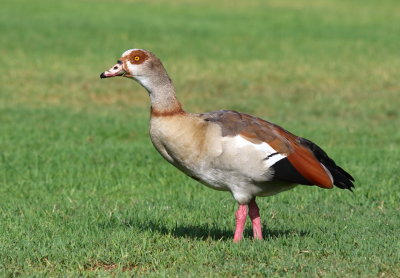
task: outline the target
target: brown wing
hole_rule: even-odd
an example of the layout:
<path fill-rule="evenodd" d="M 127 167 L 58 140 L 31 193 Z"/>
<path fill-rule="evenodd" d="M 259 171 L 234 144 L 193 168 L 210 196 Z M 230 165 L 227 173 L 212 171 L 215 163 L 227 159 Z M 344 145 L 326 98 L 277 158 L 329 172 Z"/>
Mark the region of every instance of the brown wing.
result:
<path fill-rule="evenodd" d="M 256 117 L 233 111 L 225 111 L 224 110 L 199 115 L 206 121 L 211 121 L 220 125 L 222 130 L 222 136 L 233 136 L 240 135 L 252 142 L 256 144 L 267 143 L 278 153 L 286 155 L 286 158 L 280 160 L 273 165 L 274 171 L 274 179 L 291 182 L 299 184 L 314 185 L 324 188 L 332 188 L 334 181 L 330 172 L 314 154 L 307 144 L 303 144 L 301 138 L 296 136 L 276 125 Z M 265 158 L 269 159 L 273 154 Z"/>

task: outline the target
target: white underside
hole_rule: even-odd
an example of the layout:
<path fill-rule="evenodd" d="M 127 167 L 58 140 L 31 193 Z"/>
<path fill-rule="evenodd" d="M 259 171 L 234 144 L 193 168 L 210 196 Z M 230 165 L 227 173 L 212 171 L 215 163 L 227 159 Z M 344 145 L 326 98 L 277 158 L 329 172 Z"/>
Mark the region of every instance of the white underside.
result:
<path fill-rule="evenodd" d="M 222 137 L 222 150 L 221 154 L 210 161 L 202 165 L 203 167 L 195 169 L 195 175 L 203 183 L 212 188 L 219 190 L 226 190 L 231 192 L 236 200 L 240 203 L 247 203 L 255 196 L 270 196 L 292 188 L 296 185 L 285 183 L 272 182 L 273 176 L 273 165 L 280 160 L 287 156 L 277 153 L 271 146 L 264 142 L 260 144 L 255 144 L 240 136 L 234 137 Z"/>

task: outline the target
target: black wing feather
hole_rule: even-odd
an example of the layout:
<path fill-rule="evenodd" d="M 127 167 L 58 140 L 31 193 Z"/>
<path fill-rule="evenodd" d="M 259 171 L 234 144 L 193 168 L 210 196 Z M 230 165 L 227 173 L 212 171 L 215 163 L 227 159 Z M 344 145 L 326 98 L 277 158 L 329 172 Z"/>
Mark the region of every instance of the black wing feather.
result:
<path fill-rule="evenodd" d="M 313 153 L 316 158 L 328 169 L 332 176 L 334 181 L 334 185 L 340 188 L 345 189 L 349 189 L 351 192 L 354 187 L 353 183 L 354 179 L 351 175 L 342 168 L 335 163 L 321 148 L 311 141 L 304 138 L 299 138 L 299 142 L 304 145 L 308 147 Z"/>

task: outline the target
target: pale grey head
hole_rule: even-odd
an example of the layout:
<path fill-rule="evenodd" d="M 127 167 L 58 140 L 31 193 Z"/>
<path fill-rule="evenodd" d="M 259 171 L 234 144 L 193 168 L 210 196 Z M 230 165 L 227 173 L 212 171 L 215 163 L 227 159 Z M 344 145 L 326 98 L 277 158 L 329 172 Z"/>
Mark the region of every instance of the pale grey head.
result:
<path fill-rule="evenodd" d="M 181 109 L 181 106 L 175 96 L 175 91 L 172 82 L 160 60 L 155 55 L 149 51 L 141 49 L 131 49 L 124 52 L 115 65 L 105 72 L 101 73 L 100 78 L 105 78 L 121 76 L 133 79 L 140 83 L 148 92 L 150 94 L 152 109 L 159 111 L 168 111 Z"/>

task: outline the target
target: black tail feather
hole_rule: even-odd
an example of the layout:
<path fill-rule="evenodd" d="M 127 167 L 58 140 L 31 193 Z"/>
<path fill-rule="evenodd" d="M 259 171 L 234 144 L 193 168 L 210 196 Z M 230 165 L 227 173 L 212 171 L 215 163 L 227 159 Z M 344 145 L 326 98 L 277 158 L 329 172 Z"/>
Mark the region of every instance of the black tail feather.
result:
<path fill-rule="evenodd" d="M 355 181 L 353 177 L 347 172 L 342 168 L 335 163 L 321 148 L 312 142 L 304 138 L 300 138 L 300 143 L 308 147 L 312 151 L 315 156 L 320 162 L 322 164 L 328 169 L 332 176 L 334 185 L 338 187 L 343 189 L 347 189 L 351 191 L 354 186 L 353 182 Z"/>

